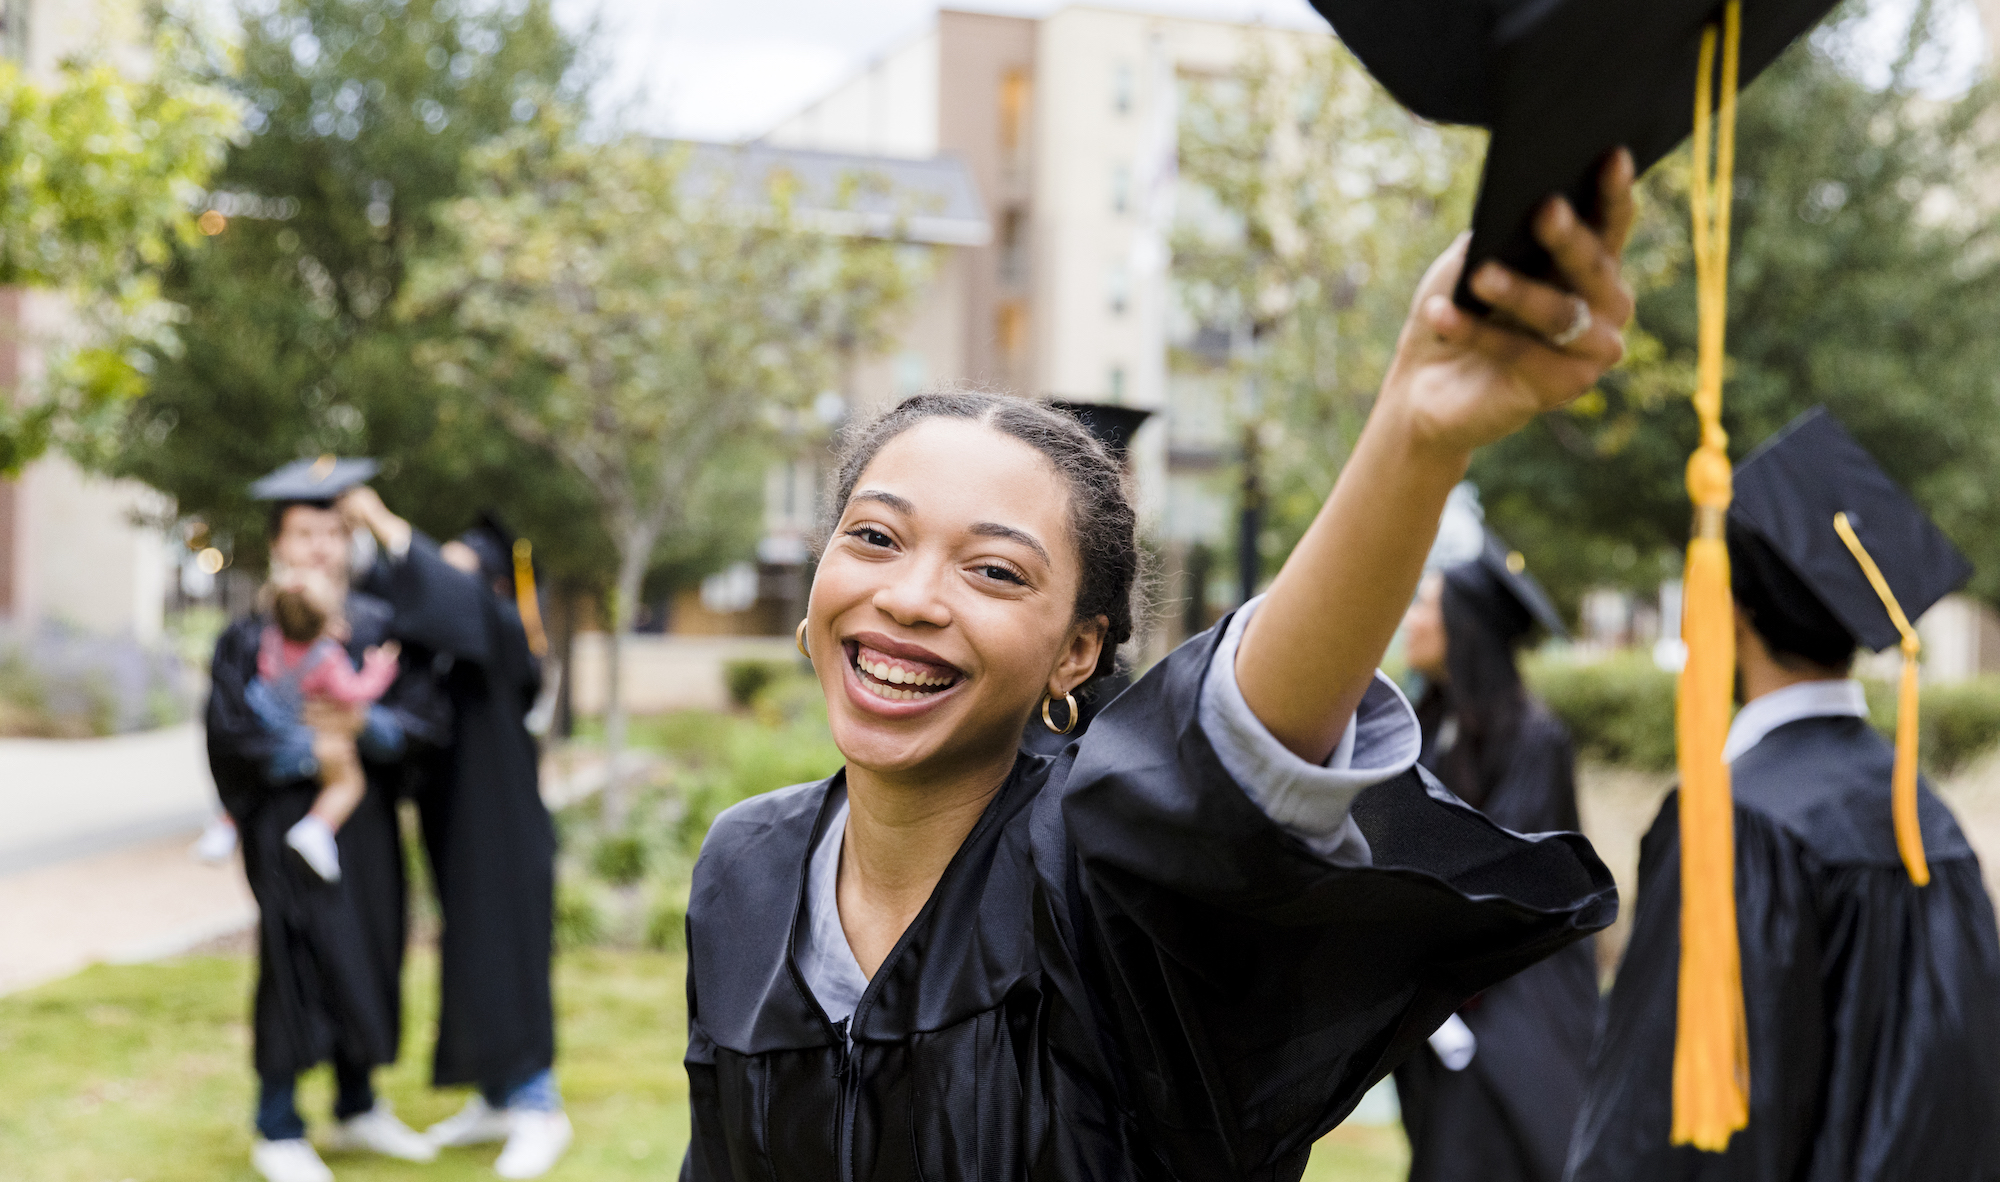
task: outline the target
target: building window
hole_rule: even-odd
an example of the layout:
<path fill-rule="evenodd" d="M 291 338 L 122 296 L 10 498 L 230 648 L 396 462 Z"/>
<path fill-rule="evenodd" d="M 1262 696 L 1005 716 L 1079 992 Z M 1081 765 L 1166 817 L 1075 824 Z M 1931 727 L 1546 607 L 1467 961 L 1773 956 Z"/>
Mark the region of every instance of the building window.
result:
<path fill-rule="evenodd" d="M 1108 401 L 1114 404 L 1122 404 L 1125 398 L 1126 372 L 1122 365 L 1112 365 L 1109 370 L 1107 379 L 1108 391 Z"/>
<path fill-rule="evenodd" d="M 1017 301 L 1001 304 L 996 317 L 996 341 L 1003 356 L 1011 359 L 1019 354 L 1026 346 L 1027 320 L 1025 308 L 1022 303 Z"/>
<path fill-rule="evenodd" d="M 1124 61 L 1115 63 L 1113 72 L 1112 89 L 1112 105 L 1115 113 L 1122 115 L 1131 113 L 1134 99 L 1134 72 L 1131 63 Z"/>
<path fill-rule="evenodd" d="M 1131 186 L 1132 176 L 1130 166 L 1122 163 L 1114 165 L 1111 171 L 1111 207 L 1114 213 L 1123 214 L 1129 212 L 1131 201 Z"/>
<path fill-rule="evenodd" d="M 1112 263 L 1107 271 L 1107 303 L 1110 311 L 1117 316 L 1125 313 L 1130 301 L 1130 284 L 1128 272 L 1123 263 Z"/>
<path fill-rule="evenodd" d="M 1003 152 L 1011 155 L 1019 152 L 1025 146 L 1031 82 L 1026 71 L 1021 69 L 1010 69 L 1003 74 L 1000 90 L 1000 144 Z"/>
<path fill-rule="evenodd" d="M 928 381 L 928 370 L 926 358 L 921 354 L 913 351 L 900 354 L 895 361 L 895 379 L 898 397 L 906 398 L 920 392 Z"/>

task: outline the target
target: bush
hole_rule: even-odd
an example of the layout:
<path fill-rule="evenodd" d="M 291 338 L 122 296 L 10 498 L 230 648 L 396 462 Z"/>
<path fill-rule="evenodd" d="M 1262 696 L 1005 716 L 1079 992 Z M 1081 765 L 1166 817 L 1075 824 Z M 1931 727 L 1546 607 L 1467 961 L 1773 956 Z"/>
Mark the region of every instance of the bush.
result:
<path fill-rule="evenodd" d="M 678 952 L 684 950 L 688 893 L 686 884 L 682 884 L 676 889 L 664 889 L 652 900 L 643 940 L 647 947 L 659 951 Z"/>
<path fill-rule="evenodd" d="M 1522 663 L 1527 684 L 1569 728 L 1579 755 L 1604 762 L 1649 770 L 1672 770 L 1676 764 L 1675 725 L 1676 675 L 1660 669 L 1646 653 L 1626 652 L 1587 664 L 1559 654 L 1531 656 Z"/>
<path fill-rule="evenodd" d="M 559 949 L 574 949 L 596 945 L 606 937 L 607 925 L 603 908 L 588 888 L 559 881 L 555 903 L 555 942 Z"/>
<path fill-rule="evenodd" d="M 2000 677 L 1988 676 L 1923 689 L 1919 705 L 1919 741 L 1923 767 L 1932 776 L 1946 776 L 1957 772 L 2000 743 Z M 1881 733 L 1893 739 L 1897 715 L 1897 685 L 1892 682 L 1867 682 L 1872 722 Z"/>
<path fill-rule="evenodd" d="M 633 833 L 607 835 L 599 841 L 592 854 L 591 865 L 593 872 L 614 886 L 630 886 L 645 877 L 649 852 L 643 839 Z"/>
<path fill-rule="evenodd" d="M 764 690 L 788 673 L 787 663 L 766 660 L 742 659 L 724 662 L 723 676 L 730 701 L 738 708 L 749 708 Z"/>

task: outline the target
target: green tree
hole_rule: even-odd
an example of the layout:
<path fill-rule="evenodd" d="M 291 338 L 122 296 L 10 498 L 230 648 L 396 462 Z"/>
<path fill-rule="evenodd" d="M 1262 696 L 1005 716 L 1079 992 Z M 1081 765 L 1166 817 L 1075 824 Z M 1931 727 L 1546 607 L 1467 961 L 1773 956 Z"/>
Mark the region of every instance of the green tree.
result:
<path fill-rule="evenodd" d="M 460 415 L 412 358 L 421 343 L 448 327 L 391 313 L 412 262 L 440 237 L 442 204 L 466 191 L 468 153 L 551 104 L 572 100 L 580 83 L 577 48 L 551 18 L 548 0 L 473 5 L 447 0 L 277 0 L 240 7 L 241 46 L 209 55 L 211 81 L 237 95 L 247 109 L 247 138 L 231 150 L 208 198 L 228 218 L 222 232 L 178 251 L 163 291 L 187 310 L 175 347 L 153 349 L 151 386 L 125 424 L 117 468 L 173 495 L 183 513 L 201 515 L 222 537 L 234 536 L 238 560 L 259 557 L 262 513 L 248 498 L 247 483 L 284 460 L 326 452 L 377 455 L 385 461 L 381 489 L 393 505 L 432 532 L 455 531 L 481 506 L 493 506 L 541 543 L 536 554 L 560 577 L 587 580 L 608 553 L 604 538 L 570 526 L 587 493 L 479 415 Z"/>
<path fill-rule="evenodd" d="M 2000 453 L 2000 219 L 1993 198 L 2000 177 L 1994 84 L 1987 81 L 1952 99 L 1927 96 L 1917 85 L 1940 37 L 1922 11 L 1887 86 L 1869 86 L 1838 55 L 1863 7 L 1849 5 L 1827 31 L 1794 47 L 1745 92 L 1739 114 L 1724 420 L 1737 458 L 1814 403 L 1827 405 L 1940 522 L 1979 567 L 1973 590 L 1991 601 L 2000 598 L 2000 505 L 1991 479 Z M 1696 311 L 1683 152 L 1649 173 L 1630 269 L 1641 292 L 1636 323 L 1655 339 L 1584 399 L 1481 454 L 1472 467 L 1493 521 L 1527 551 L 1544 578 L 1567 600 L 1595 582 L 1647 588 L 1675 569 L 1691 520 L 1682 477 L 1697 428 L 1686 398 L 1692 387 Z"/>
<path fill-rule="evenodd" d="M 449 243 L 414 273 L 402 306 L 415 317 L 447 317 L 455 332 L 428 341 L 418 356 L 472 413 L 487 413 L 588 487 L 598 524 L 617 551 L 606 733 L 614 770 L 623 746 L 625 720 L 617 661 L 646 574 L 663 546 L 703 532 L 694 497 L 762 467 L 767 439 L 818 394 L 833 387 L 843 362 L 880 344 L 888 317 L 905 304 L 918 273 L 908 248 L 889 240 L 835 237 L 806 230 L 791 215 L 791 187 L 780 177 L 766 199 L 744 200 L 728 165 L 691 169 L 689 150 L 631 136 L 601 145 L 582 143 L 554 110 L 478 152 L 475 192 L 440 211 L 451 228 Z M 606 800 L 614 820 L 621 819 L 625 795 L 615 776 Z"/>
<path fill-rule="evenodd" d="M 1469 216 L 1483 136 L 1426 123 L 1399 106 L 1336 40 L 1261 41 L 1227 77 L 1190 83 L 1179 131 L 1180 173 L 1187 199 L 1173 241 L 1173 274 L 1182 304 L 1214 339 L 1234 339 L 1225 357 L 1178 353 L 1176 368 L 1209 372 L 1241 392 L 1234 411 L 1255 430 L 1266 498 L 1266 563 L 1280 562 L 1323 502 L 1371 405 L 1419 276 Z"/>
<path fill-rule="evenodd" d="M 159 275 L 175 244 L 198 238 L 190 205 L 217 164 L 238 121 L 230 96 L 176 70 L 176 47 L 169 37 L 153 44 L 154 68 L 138 79 L 100 62 L 66 62 L 46 86 L 29 79 L 12 63 L 0 62 L 0 226 L 0 285 L 46 289 L 65 297 L 72 318 L 52 339 L 35 342 L 48 347 L 53 365 L 33 388 L 0 392 L 0 474 L 12 475 L 56 441 L 88 458 L 97 458 L 118 410 L 145 385 L 145 345 L 167 348 L 174 309 L 161 298 Z"/>

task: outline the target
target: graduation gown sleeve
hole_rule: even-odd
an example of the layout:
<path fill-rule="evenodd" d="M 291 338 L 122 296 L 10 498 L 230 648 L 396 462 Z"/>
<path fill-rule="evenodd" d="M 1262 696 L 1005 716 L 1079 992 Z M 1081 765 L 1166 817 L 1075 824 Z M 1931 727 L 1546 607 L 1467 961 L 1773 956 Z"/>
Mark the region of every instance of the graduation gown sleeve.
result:
<path fill-rule="evenodd" d="M 1992 999 L 2000 995 L 2000 948 L 1977 860 L 1942 803 L 1925 787 L 1920 804 L 1933 881 L 1921 889 L 1910 882 L 1895 853 L 1889 822 L 1890 751 L 1859 719 L 1815 719 L 1781 728 L 1736 764 L 1737 902 L 1751 1069 L 1749 1123 L 1720 1155 L 1669 1146 L 1680 896 L 1677 798 L 1670 796 L 1643 843 L 1635 924 L 1594 1056 L 1589 1093 L 1571 1150 L 1570 1177 L 1576 1181 L 1786 1179 L 1833 1182 L 2000 1178 L 2000 1022 Z"/>
<path fill-rule="evenodd" d="M 1181 648 L 1102 712 L 1082 741 L 1058 765 L 1036 815 L 1038 859 L 1069 869 L 1046 885 L 1055 944 L 1043 954 L 1052 975 L 1092 999 L 1094 1011 L 1071 1035 L 1095 1048 L 1164 1165 L 1186 1177 L 1293 1177 L 1317 1139 L 1469 996 L 1607 925 L 1616 912 L 1615 888 L 1586 841 L 1572 833 L 1529 839 L 1504 831 L 1415 770 L 1363 791 L 1351 810 L 1371 851 L 1372 866 L 1338 865 L 1269 818 L 1226 773 L 1200 723 L 1198 701 L 1219 629 Z"/>

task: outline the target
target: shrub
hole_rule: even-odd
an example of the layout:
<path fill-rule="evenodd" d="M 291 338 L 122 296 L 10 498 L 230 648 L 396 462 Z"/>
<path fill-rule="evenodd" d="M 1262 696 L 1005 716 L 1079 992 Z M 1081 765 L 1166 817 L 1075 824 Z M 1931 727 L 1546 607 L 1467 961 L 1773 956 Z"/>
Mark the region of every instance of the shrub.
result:
<path fill-rule="evenodd" d="M 749 708 L 764 690 L 783 677 L 788 670 L 787 663 L 767 660 L 743 659 L 724 662 L 723 676 L 730 701 L 738 708 Z"/>
<path fill-rule="evenodd" d="M 555 940 L 558 948 L 569 949 L 593 946 L 605 939 L 607 925 L 603 907 L 587 888 L 560 881 L 557 888 L 555 904 Z"/>
<path fill-rule="evenodd" d="M 1569 728 L 1579 755 L 1609 763 L 1650 770 L 1671 770 L 1675 765 L 1675 674 L 1660 669 L 1646 653 L 1626 652 L 1588 663 L 1561 654 L 1533 655 L 1523 662 L 1523 673 L 1528 685 Z"/>
<path fill-rule="evenodd" d="M 1947 776 L 1959 771 L 2000 742 L 2000 676 L 1986 676 L 1955 683 L 1924 687 L 1919 705 L 1920 750 L 1925 771 L 1934 776 Z M 1893 738 L 1897 715 L 1897 685 L 1892 682 L 1868 682 L 1871 722 L 1885 735 Z"/>
<path fill-rule="evenodd" d="M 615 886 L 630 886 L 645 877 L 648 859 L 648 851 L 643 839 L 635 834 L 625 833 L 608 835 L 599 841 L 592 853 L 591 866 L 595 874 Z"/>
<path fill-rule="evenodd" d="M 654 899 L 648 915 L 644 936 L 645 945 L 654 950 L 676 952 L 684 950 L 687 907 L 687 885 L 682 883 L 677 889 L 662 890 Z"/>

